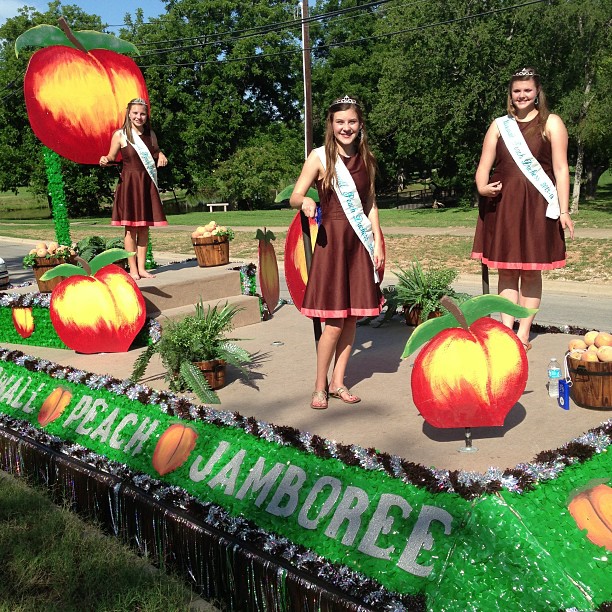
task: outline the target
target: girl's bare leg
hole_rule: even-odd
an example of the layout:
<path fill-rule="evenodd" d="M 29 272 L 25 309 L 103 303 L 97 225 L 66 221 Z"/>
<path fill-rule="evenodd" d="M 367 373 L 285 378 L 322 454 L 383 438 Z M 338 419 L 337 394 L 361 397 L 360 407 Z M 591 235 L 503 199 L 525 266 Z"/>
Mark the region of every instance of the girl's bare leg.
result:
<path fill-rule="evenodd" d="M 522 271 L 521 275 L 519 299 L 519 305 L 531 309 L 538 309 L 541 303 L 542 289 L 542 274 L 538 269 L 533 271 Z M 523 344 L 528 346 L 531 326 L 536 314 L 520 319 L 517 335 Z"/>
<path fill-rule="evenodd" d="M 137 237 L 138 233 L 137 228 L 129 226 L 125 226 L 124 245 L 126 251 L 136 253 L 137 249 Z M 129 273 L 135 280 L 139 280 L 140 276 L 138 272 L 138 267 L 136 255 L 128 256 Z"/>
<path fill-rule="evenodd" d="M 351 355 L 356 331 L 356 317 L 348 317 L 344 322 L 342 331 L 336 345 L 335 354 L 335 362 L 330 381 L 330 390 L 334 392 L 339 388 L 344 386 L 344 382 L 345 374 L 349 359 Z M 349 399 L 350 393 L 342 394 L 346 399 Z"/>
<path fill-rule="evenodd" d="M 156 275 L 149 273 L 146 269 L 146 257 L 148 245 L 149 229 L 146 225 L 145 227 L 137 227 L 138 233 L 137 255 L 138 275 L 142 278 L 154 278 Z"/>

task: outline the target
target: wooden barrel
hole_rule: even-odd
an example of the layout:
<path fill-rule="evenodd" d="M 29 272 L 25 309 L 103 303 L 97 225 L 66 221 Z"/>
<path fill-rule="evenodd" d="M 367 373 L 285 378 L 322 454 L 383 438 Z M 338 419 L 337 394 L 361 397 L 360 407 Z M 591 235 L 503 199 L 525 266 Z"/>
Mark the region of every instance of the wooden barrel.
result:
<path fill-rule="evenodd" d="M 208 237 L 192 238 L 192 242 L 196 255 L 199 267 L 210 267 L 229 264 L 229 239 L 225 236 L 220 237 L 216 236 Z"/>
<path fill-rule="evenodd" d="M 206 379 L 211 389 L 214 390 L 222 388 L 225 384 L 226 361 L 222 360 L 212 360 L 210 361 L 195 362 L 194 366 L 200 370 Z"/>
<path fill-rule="evenodd" d="M 37 257 L 33 270 L 39 288 L 39 292 L 44 293 L 49 293 L 66 277 L 57 277 L 47 281 L 42 281 L 41 278 L 44 274 L 44 273 L 58 265 L 67 262 L 62 259 L 55 258 Z"/>
<path fill-rule="evenodd" d="M 579 407 L 602 409 L 612 409 L 612 362 L 586 362 L 568 357 L 568 368 L 572 384 L 570 388 L 570 397 Z"/>

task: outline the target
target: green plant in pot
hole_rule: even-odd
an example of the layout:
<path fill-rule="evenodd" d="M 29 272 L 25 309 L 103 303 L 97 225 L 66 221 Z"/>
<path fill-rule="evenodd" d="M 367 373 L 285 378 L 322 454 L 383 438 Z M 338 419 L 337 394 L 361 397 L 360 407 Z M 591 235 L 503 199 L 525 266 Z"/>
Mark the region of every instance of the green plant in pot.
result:
<path fill-rule="evenodd" d="M 451 286 L 458 276 L 458 270 L 451 268 L 440 267 L 424 269 L 419 261 L 415 261 L 406 269 L 400 269 L 396 272 L 397 282 L 395 286 L 397 302 L 403 305 L 407 323 L 412 325 L 416 325 L 425 321 L 434 316 L 447 312 L 440 302 L 441 298 L 446 295 L 456 300 L 459 304 L 471 296 L 456 292 Z"/>
<path fill-rule="evenodd" d="M 171 320 L 164 326 L 159 341 L 148 346 L 135 362 L 131 378 L 136 381 L 141 379 L 153 355 L 158 353 L 166 370 L 165 379 L 172 391 L 190 390 L 204 403 L 219 404 L 220 400 L 214 389 L 224 385 L 225 364 L 232 364 L 247 378 L 250 372 L 244 367 L 252 362 L 249 353 L 235 344 L 236 338 L 227 338 L 226 334 L 232 330 L 234 317 L 242 309 L 228 304 L 204 307 L 201 300 L 195 307 L 195 314 L 187 316 L 180 320 Z"/>
<path fill-rule="evenodd" d="M 101 236 L 93 235 L 95 236 L 89 236 L 77 242 L 76 247 L 77 254 L 83 259 L 88 262 L 92 260 L 97 255 L 109 249 L 115 248 L 124 249 L 124 242 L 122 238 L 118 237 L 109 238 L 107 239 Z"/>

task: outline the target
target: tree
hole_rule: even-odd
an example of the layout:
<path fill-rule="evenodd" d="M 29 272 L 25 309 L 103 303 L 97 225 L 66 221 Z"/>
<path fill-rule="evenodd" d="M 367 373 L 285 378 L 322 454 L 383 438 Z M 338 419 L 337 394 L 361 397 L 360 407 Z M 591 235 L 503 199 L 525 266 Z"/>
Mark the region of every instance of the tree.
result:
<path fill-rule="evenodd" d="M 536 48 L 542 56 L 543 64 L 548 67 L 546 78 L 554 88 L 554 96 L 559 102 L 558 111 L 564 119 L 568 128 L 574 165 L 574 184 L 571 202 L 571 212 L 578 212 L 581 189 L 585 175 L 589 178 L 589 196 L 593 197 L 599 176 L 610 166 L 610 153 L 612 141 L 612 127 L 609 120 L 609 110 L 612 104 L 612 8 L 609 2 L 602 0 L 586 0 L 582 2 L 559 2 L 547 8 L 538 28 L 539 36 L 536 40 Z M 533 23 L 525 26 L 533 28 Z"/>
<path fill-rule="evenodd" d="M 294 100 L 299 58 L 294 33 L 286 26 L 275 26 L 293 20 L 292 7 L 285 2 L 258 0 L 248 3 L 231 4 L 223 0 L 178 0 L 171 5 L 167 15 L 148 24 L 136 21 L 122 36 L 135 43 L 143 52 L 139 62 L 144 73 L 152 102 L 153 122 L 171 162 L 173 179 L 192 193 L 211 181 L 213 169 L 236 153 L 252 135 L 272 122 L 284 121 L 290 125 L 298 124 L 299 116 Z"/>
<path fill-rule="evenodd" d="M 214 185 L 221 199 L 229 201 L 241 208 L 252 209 L 268 207 L 273 203 L 277 192 L 297 179 L 303 162 L 303 148 L 300 131 L 295 130 L 291 132 L 280 124 L 273 124 L 269 130 L 252 139 L 244 146 L 240 148 L 228 159 L 220 163 L 214 171 Z"/>

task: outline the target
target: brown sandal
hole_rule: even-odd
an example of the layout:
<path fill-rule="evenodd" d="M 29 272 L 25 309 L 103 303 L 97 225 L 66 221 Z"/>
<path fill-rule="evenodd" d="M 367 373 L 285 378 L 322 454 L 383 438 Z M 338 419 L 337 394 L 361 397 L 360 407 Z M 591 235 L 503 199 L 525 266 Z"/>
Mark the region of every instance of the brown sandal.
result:
<path fill-rule="evenodd" d="M 532 349 L 532 345 L 530 342 L 524 343 L 526 342 L 522 342 L 523 345 L 526 353 L 527 352 Z"/>
<path fill-rule="evenodd" d="M 310 405 L 311 409 L 319 410 L 328 409 L 328 402 L 327 393 L 324 391 L 314 391 L 312 394 L 312 399 Z"/>
<path fill-rule="evenodd" d="M 354 395 L 345 387 L 341 386 L 336 389 L 335 392 L 330 392 L 329 396 L 333 398 L 339 399 L 345 403 L 350 404 L 355 404 L 360 402 L 361 400 L 360 398 Z M 351 399 L 346 399 L 341 396 L 344 394 L 348 395 Z"/>

